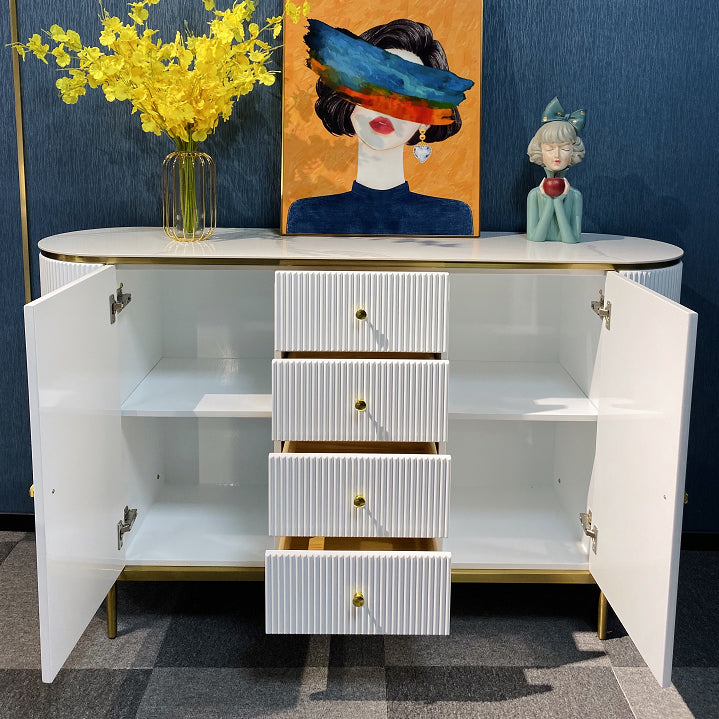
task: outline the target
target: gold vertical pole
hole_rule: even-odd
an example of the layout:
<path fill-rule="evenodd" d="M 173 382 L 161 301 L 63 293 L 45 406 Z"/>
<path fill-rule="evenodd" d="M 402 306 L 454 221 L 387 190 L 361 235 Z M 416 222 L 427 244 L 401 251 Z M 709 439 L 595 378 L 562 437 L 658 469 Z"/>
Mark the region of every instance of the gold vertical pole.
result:
<path fill-rule="evenodd" d="M 12 51 L 12 66 L 14 90 L 15 115 L 20 205 L 22 250 L 25 297 L 25 302 L 30 302 L 31 298 L 29 236 L 28 227 L 24 145 L 22 106 L 19 63 L 19 57 L 16 51 Z M 16 0 L 9 0 L 11 43 L 19 42 Z"/>
<path fill-rule="evenodd" d="M 107 627 L 107 635 L 109 639 L 114 639 L 117 635 L 117 585 L 115 582 L 111 588 L 106 597 Z"/>
<path fill-rule="evenodd" d="M 598 625 L 597 632 L 599 640 L 605 640 L 607 637 L 607 620 L 609 607 L 608 602 L 604 593 L 600 591 L 598 606 Z"/>

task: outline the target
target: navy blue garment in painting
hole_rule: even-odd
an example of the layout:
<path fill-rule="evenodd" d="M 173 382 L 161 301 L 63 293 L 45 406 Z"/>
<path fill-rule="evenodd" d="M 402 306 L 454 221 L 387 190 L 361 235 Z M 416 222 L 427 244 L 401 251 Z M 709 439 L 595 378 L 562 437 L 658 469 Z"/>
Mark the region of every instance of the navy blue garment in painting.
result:
<path fill-rule="evenodd" d="M 305 198 L 293 202 L 289 209 L 286 232 L 302 234 L 379 235 L 473 235 L 473 226 L 471 209 L 466 203 L 456 200 L 421 195 L 410 192 L 408 182 L 387 190 L 373 190 L 354 181 L 350 192 L 333 195 Z"/>

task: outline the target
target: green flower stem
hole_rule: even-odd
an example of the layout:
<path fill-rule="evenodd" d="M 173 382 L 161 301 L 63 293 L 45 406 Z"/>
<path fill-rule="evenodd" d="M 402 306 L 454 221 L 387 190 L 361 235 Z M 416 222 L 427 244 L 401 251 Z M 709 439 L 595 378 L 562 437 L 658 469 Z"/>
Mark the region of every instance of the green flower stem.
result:
<path fill-rule="evenodd" d="M 198 217 L 194 160 L 191 153 L 197 152 L 197 142 L 190 141 L 186 142 L 175 140 L 177 151 L 185 154 L 179 158 L 180 202 L 184 236 L 193 238 L 198 226 Z"/>

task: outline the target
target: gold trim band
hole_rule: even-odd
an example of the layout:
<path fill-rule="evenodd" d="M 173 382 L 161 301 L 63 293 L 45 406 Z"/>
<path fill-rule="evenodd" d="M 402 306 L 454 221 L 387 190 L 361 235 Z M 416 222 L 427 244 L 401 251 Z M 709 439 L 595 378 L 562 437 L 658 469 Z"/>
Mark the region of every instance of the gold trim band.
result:
<path fill-rule="evenodd" d="M 265 577 L 265 567 L 187 566 L 165 566 L 127 565 L 118 577 L 118 581 L 263 581 Z M 534 583 L 557 584 L 596 584 L 589 570 L 529 569 L 451 569 L 451 582 L 460 583 Z"/>
<path fill-rule="evenodd" d="M 676 265 L 679 260 L 663 262 L 627 263 L 612 263 L 484 262 L 461 261 L 356 259 L 352 260 L 332 259 L 305 259 L 230 257 L 220 258 L 204 256 L 152 257 L 144 256 L 129 256 L 73 255 L 42 250 L 41 254 L 47 258 L 64 262 L 118 265 L 175 265 L 281 267 L 318 267 L 343 269 L 347 268 L 368 267 L 380 269 L 402 268 L 409 269 L 482 269 L 505 270 L 564 270 L 607 271 L 627 269 L 659 269 Z"/>
<path fill-rule="evenodd" d="M 588 270 L 609 271 L 621 268 L 625 266 L 600 263 L 503 263 L 456 261 L 415 261 L 364 259 L 349 260 L 331 259 L 287 259 L 235 257 L 217 258 L 202 256 L 157 257 L 135 256 L 122 257 L 91 255 L 84 256 L 72 255 L 43 250 L 41 254 L 47 258 L 63 262 L 117 265 L 175 265 L 281 267 L 317 267 L 342 269 L 346 268 L 369 267 L 381 269 L 400 268 L 435 269 L 484 269 L 507 270 Z M 645 264 L 639 269 L 654 269 L 662 265 Z M 637 265 L 626 265 L 627 268 L 637 269 Z"/>
<path fill-rule="evenodd" d="M 524 569 L 451 569 L 452 582 L 457 583 L 533 583 L 556 584 L 596 584 L 589 570 Z"/>
<path fill-rule="evenodd" d="M 263 581 L 265 577 L 264 567 L 197 566 L 165 566 L 127 565 L 118 577 L 118 581 Z"/>
<path fill-rule="evenodd" d="M 18 165 L 18 174 L 20 205 L 21 233 L 24 283 L 25 297 L 26 302 L 31 302 L 30 261 L 28 223 L 26 184 L 23 123 L 19 58 L 17 52 L 12 51 L 12 65 L 14 93 L 16 134 Z M 10 29 L 11 43 L 19 42 L 16 0 L 9 0 Z"/>

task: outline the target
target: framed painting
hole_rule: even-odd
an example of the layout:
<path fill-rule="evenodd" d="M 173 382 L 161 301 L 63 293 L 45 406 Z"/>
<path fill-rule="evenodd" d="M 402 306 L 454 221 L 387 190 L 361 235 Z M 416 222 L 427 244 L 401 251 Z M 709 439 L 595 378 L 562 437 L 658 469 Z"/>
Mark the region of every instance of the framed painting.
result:
<path fill-rule="evenodd" d="M 293 234 L 444 236 L 478 236 L 480 211 L 480 141 L 482 1 L 468 0 L 440 3 L 435 0 L 378 0 L 360 5 L 336 0 L 312 0 L 308 22 L 286 25 L 283 83 L 282 233 Z"/>

